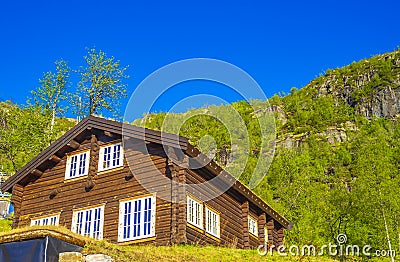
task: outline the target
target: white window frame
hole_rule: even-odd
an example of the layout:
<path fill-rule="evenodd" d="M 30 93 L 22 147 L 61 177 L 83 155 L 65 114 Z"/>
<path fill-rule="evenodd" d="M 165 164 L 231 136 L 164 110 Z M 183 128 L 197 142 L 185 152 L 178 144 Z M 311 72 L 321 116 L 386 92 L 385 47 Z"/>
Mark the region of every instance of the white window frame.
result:
<path fill-rule="evenodd" d="M 149 196 L 140 197 L 132 199 L 121 200 L 119 206 L 118 240 L 120 242 L 131 241 L 141 239 L 150 238 L 155 236 L 156 202 L 156 197 L 153 195 L 147 195 Z"/>
<path fill-rule="evenodd" d="M 99 158 L 98 167 L 98 171 L 104 171 L 112 169 L 123 166 L 123 159 L 124 153 L 123 149 L 122 144 L 121 142 L 117 143 L 109 144 L 100 147 Z M 108 157 L 107 161 L 109 162 L 107 167 L 106 165 L 105 167 L 105 155 L 106 153 Z M 115 150 L 119 148 L 119 151 Z"/>
<path fill-rule="evenodd" d="M 88 151 L 85 151 L 69 155 L 67 158 L 66 168 L 65 175 L 65 179 L 73 179 L 78 177 L 85 176 L 88 174 L 90 158 L 90 150 L 86 150 Z M 71 168 L 74 167 L 75 173 L 76 171 L 75 175 L 71 176 Z M 85 162 L 83 166 L 81 164 L 81 160 L 83 156 L 85 158 Z M 73 164 L 75 165 L 73 167 L 72 163 Z M 74 159 L 74 163 L 72 162 Z M 83 167 L 83 171 L 82 173 L 82 169 Z"/>
<path fill-rule="evenodd" d="M 187 196 L 187 221 L 188 223 L 201 229 L 203 229 L 203 203 L 200 201 L 188 195 Z"/>
<path fill-rule="evenodd" d="M 207 233 L 215 237 L 220 238 L 220 214 L 206 206 L 205 210 L 206 218 L 206 226 L 205 224 L 206 233 Z"/>
<path fill-rule="evenodd" d="M 75 233 L 93 238 L 99 240 L 103 239 L 104 215 L 104 210 L 105 206 L 103 204 L 102 206 L 88 207 L 90 208 L 74 210 L 73 212 L 72 223 L 71 231 Z M 88 220 L 88 215 L 90 216 L 90 220 Z"/>
<path fill-rule="evenodd" d="M 49 215 L 49 216 L 32 219 L 31 220 L 31 226 L 45 226 L 49 225 L 58 226 L 59 224 L 59 214 L 55 215 Z"/>
<path fill-rule="evenodd" d="M 249 233 L 250 233 L 255 236 L 258 237 L 258 223 L 256 219 L 251 216 L 248 216 L 248 229 Z"/>

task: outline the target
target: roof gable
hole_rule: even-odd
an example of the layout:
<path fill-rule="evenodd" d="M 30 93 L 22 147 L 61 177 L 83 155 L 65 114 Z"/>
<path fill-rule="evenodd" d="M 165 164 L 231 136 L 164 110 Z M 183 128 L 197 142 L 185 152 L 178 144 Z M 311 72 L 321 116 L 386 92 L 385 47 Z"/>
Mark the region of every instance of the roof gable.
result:
<path fill-rule="evenodd" d="M 30 176 L 39 176 L 42 171 L 37 169 L 47 161 L 54 162 L 59 161 L 58 151 L 63 151 L 68 146 L 71 152 L 79 143 L 74 140 L 88 130 L 96 129 L 120 135 L 125 135 L 131 138 L 139 139 L 146 142 L 151 142 L 181 149 L 187 156 L 196 158 L 196 161 L 200 161 L 203 167 L 210 172 L 213 176 L 218 177 L 223 181 L 232 186 L 233 189 L 241 194 L 249 201 L 273 218 L 284 227 L 290 229 L 292 224 L 282 217 L 266 203 L 246 186 L 220 167 L 217 163 L 203 154 L 196 148 L 190 144 L 187 138 L 176 135 L 148 129 L 92 116 L 89 116 L 76 125 L 39 154 L 7 180 L 1 186 L 1 190 L 10 192 L 15 184 L 19 183 Z"/>

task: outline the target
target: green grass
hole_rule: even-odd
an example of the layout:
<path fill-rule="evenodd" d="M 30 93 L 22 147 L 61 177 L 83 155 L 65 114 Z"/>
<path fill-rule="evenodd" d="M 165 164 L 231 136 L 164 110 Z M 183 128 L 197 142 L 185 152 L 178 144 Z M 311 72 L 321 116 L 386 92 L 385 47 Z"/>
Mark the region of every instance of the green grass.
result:
<path fill-rule="evenodd" d="M 87 254 L 103 253 L 108 255 L 117 261 L 136 261 L 140 262 L 157 261 L 174 261 L 197 262 L 201 262 L 205 261 L 209 262 L 236 261 L 246 261 L 257 262 L 274 261 L 278 262 L 283 261 L 301 261 L 320 262 L 343 261 L 368 261 L 372 262 L 383 261 L 391 261 L 388 259 L 376 259 L 362 260 L 361 258 L 355 257 L 340 260 L 339 258 L 303 256 L 295 257 L 282 257 L 275 253 L 271 257 L 269 253 L 264 256 L 259 255 L 256 250 L 243 250 L 224 247 L 206 246 L 181 245 L 169 246 L 155 246 L 151 245 L 137 246 L 123 246 L 109 243 L 105 241 L 94 241 L 86 245 L 82 253 Z"/>
<path fill-rule="evenodd" d="M 0 220 L 0 232 L 7 232 L 11 230 L 12 229 L 11 225 L 12 227 L 12 220 L 8 219 L 4 219 Z"/>
<path fill-rule="evenodd" d="M 148 245 L 132 246 L 113 244 L 106 241 L 98 241 L 73 233 L 65 227 L 57 226 L 39 226 L 18 228 L 11 230 L 11 220 L 0 220 L 0 242 L 20 241 L 26 239 L 31 239 L 37 237 L 43 237 L 44 234 L 53 236 L 78 245 L 85 245 L 82 254 L 106 254 L 113 258 L 115 262 L 122 261 L 129 261 L 146 262 L 151 261 L 166 262 L 171 261 L 200 262 L 205 261 L 210 262 L 233 261 L 231 262 L 242 261 L 260 262 L 271 261 L 301 261 L 320 262 L 343 261 L 337 258 L 323 257 L 311 257 L 307 256 L 301 257 L 281 257 L 275 252 L 272 257 L 269 253 L 264 256 L 259 255 L 256 250 L 243 250 L 225 247 L 186 245 L 160 246 Z M 360 258 L 349 258 L 344 261 L 364 261 Z M 369 262 L 385 261 L 389 261 L 389 259 L 384 260 L 370 259 Z"/>

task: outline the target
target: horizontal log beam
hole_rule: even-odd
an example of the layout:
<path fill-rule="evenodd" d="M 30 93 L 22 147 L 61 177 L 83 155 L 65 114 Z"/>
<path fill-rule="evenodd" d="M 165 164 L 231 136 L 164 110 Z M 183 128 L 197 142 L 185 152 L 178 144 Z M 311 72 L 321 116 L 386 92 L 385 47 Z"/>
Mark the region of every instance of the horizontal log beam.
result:
<path fill-rule="evenodd" d="M 114 134 L 108 131 L 104 131 L 104 135 L 108 137 L 114 137 Z"/>
<path fill-rule="evenodd" d="M 77 141 L 73 140 L 72 140 L 66 145 L 69 147 L 73 149 L 78 149 L 80 145 Z"/>
<path fill-rule="evenodd" d="M 57 157 L 59 156 L 53 155 L 48 159 L 51 161 L 57 163 L 61 161 L 61 158 Z"/>
<path fill-rule="evenodd" d="M 37 169 L 33 169 L 31 172 L 31 174 L 32 174 L 37 177 L 41 177 L 43 174 L 43 172 Z"/>

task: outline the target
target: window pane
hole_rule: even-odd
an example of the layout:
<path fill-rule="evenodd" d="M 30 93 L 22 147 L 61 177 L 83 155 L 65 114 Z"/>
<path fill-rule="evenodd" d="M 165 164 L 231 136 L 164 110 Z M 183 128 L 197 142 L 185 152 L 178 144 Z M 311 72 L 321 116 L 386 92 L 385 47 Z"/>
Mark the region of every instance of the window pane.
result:
<path fill-rule="evenodd" d="M 119 144 L 114 146 L 113 159 L 113 166 L 117 166 L 119 165 L 120 157 L 120 149 L 121 145 Z"/>
<path fill-rule="evenodd" d="M 79 168 L 79 170 L 78 175 L 82 175 L 85 174 L 86 158 L 86 153 L 84 153 L 80 155 Z"/>
<path fill-rule="evenodd" d="M 76 174 L 76 166 L 78 157 L 79 156 L 75 155 L 71 157 L 70 172 L 70 177 L 74 177 Z"/>
<path fill-rule="evenodd" d="M 83 212 L 81 211 L 82 212 L 78 212 L 77 217 L 77 232 L 78 234 L 82 234 L 82 226 Z"/>
<path fill-rule="evenodd" d="M 154 234 L 153 229 L 153 211 L 154 201 L 153 197 L 146 197 L 140 199 L 130 200 L 122 203 L 120 206 L 123 210 L 120 210 L 120 226 L 119 230 L 120 234 L 120 241 L 127 240 L 131 240 L 138 239 L 150 236 Z"/>
<path fill-rule="evenodd" d="M 87 210 L 85 213 L 85 228 L 84 235 L 86 236 L 90 236 L 90 229 L 92 221 L 92 210 Z"/>

